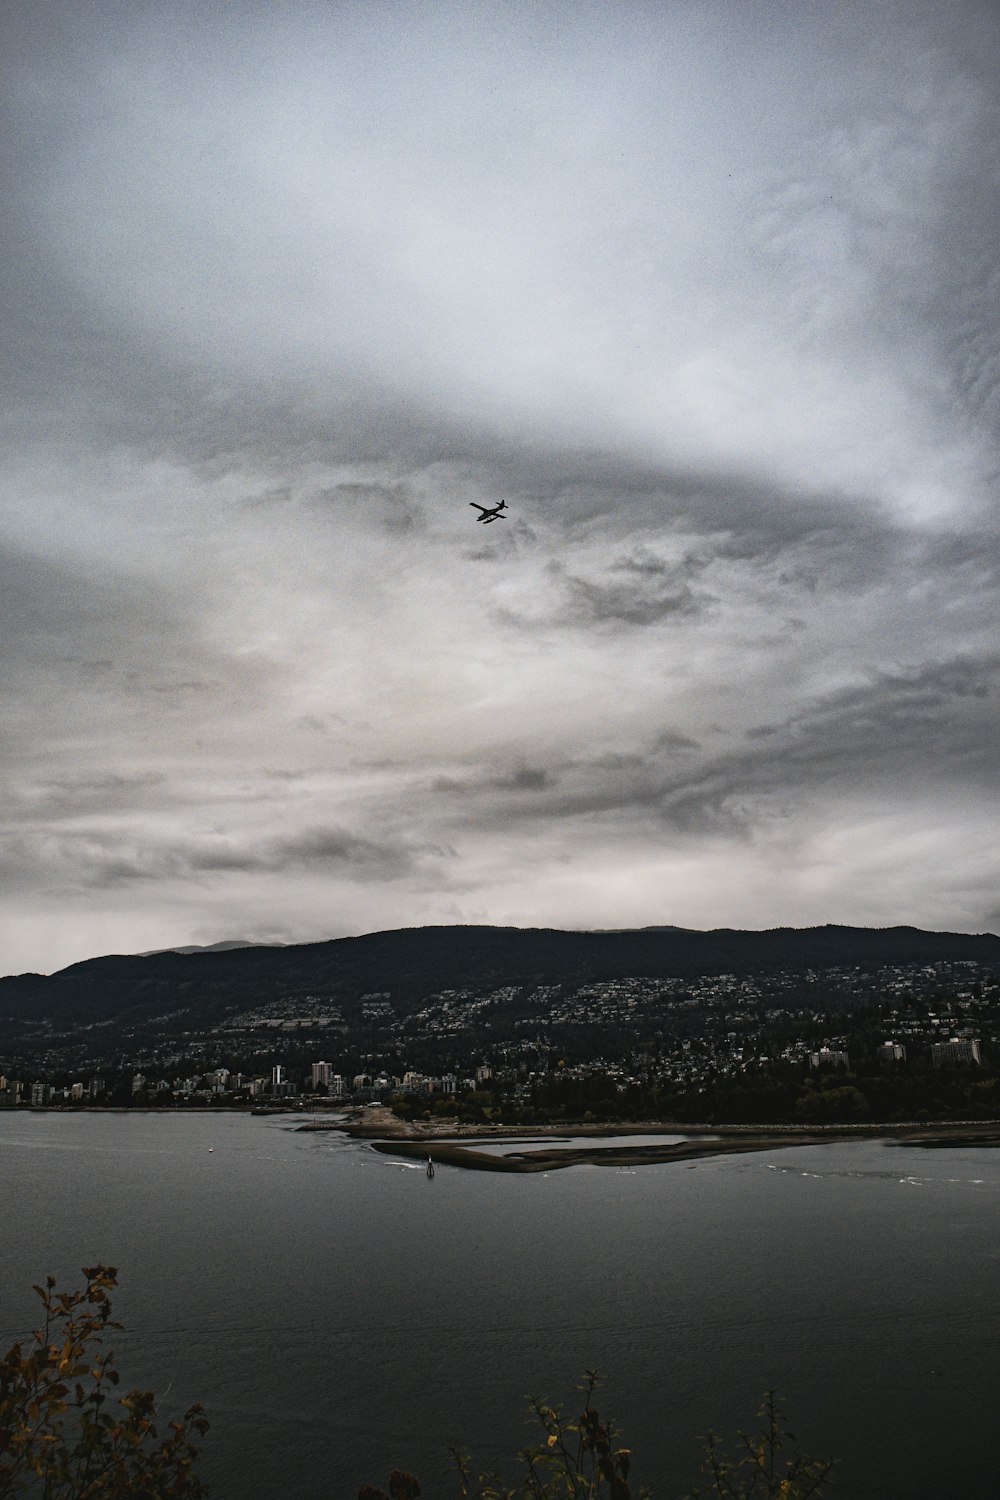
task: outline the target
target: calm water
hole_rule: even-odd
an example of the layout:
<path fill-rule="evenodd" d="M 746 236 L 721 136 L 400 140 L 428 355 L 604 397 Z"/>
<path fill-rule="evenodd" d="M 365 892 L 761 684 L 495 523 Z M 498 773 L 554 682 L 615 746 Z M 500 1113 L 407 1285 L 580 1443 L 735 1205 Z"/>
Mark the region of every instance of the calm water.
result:
<path fill-rule="evenodd" d="M 297 1134 L 285 1120 L 217 1115 L 26 1115 L 0 1114 L 3 1346 L 35 1320 L 30 1282 L 53 1272 L 64 1284 L 97 1259 L 118 1265 L 122 1285 L 115 1309 L 130 1331 L 115 1344 L 128 1382 L 154 1387 L 172 1410 L 201 1398 L 213 1418 L 205 1469 L 217 1500 L 349 1500 L 363 1481 L 384 1482 L 393 1463 L 416 1470 L 429 1497 L 455 1492 L 441 1480 L 449 1441 L 471 1446 L 481 1468 L 496 1467 L 528 1439 L 524 1394 L 570 1400 L 578 1372 L 595 1365 L 609 1380 L 602 1404 L 624 1423 L 638 1481 L 671 1500 L 696 1478 L 697 1434 L 711 1426 L 727 1434 L 749 1421 L 766 1386 L 784 1392 L 792 1429 L 811 1452 L 842 1455 L 841 1500 L 991 1500 L 1000 1494 L 995 1392 L 1000 1371 L 1000 1153 L 969 1149 L 920 1152 L 862 1142 L 618 1171 L 585 1167 L 513 1177 L 441 1168 L 430 1182 L 419 1164 L 397 1162 L 333 1134 Z"/>

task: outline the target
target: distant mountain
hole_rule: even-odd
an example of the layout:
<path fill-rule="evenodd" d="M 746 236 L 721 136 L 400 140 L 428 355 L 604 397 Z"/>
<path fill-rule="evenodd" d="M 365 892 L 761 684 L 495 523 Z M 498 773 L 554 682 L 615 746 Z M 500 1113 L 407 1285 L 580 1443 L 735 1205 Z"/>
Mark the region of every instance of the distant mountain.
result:
<path fill-rule="evenodd" d="M 831 926 L 756 931 L 655 928 L 627 931 L 589 932 L 473 926 L 412 928 L 287 947 L 214 945 L 213 949 L 93 958 L 49 976 L 25 975 L 0 979 L 0 1042 L 29 1023 L 50 1022 L 63 1028 L 124 1025 L 136 1035 L 150 1026 L 177 1030 L 211 1025 L 232 1014 L 288 997 L 316 997 L 337 1007 L 347 1019 L 359 1015 L 362 999 L 388 993 L 398 1015 L 417 1009 L 427 996 L 449 989 L 494 991 L 504 986 L 589 983 L 624 976 L 655 977 L 786 972 L 839 968 L 872 971 L 884 967 L 968 960 L 1000 969 L 1000 936 L 926 932 L 912 927 L 872 929 Z"/>
<path fill-rule="evenodd" d="M 134 956 L 141 957 L 153 957 L 163 953 L 173 953 L 186 954 L 224 952 L 255 946 L 285 946 L 281 944 L 258 945 L 248 940 L 222 940 L 213 944 L 207 945 L 189 945 L 153 950 L 149 950 Z"/>

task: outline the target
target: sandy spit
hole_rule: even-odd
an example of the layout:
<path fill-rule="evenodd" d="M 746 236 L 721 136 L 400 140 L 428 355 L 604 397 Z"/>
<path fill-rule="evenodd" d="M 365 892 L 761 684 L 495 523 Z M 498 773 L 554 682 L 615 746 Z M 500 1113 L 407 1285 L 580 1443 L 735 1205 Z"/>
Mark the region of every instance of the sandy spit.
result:
<path fill-rule="evenodd" d="M 811 1126 L 718 1126 L 652 1122 L 606 1125 L 521 1127 L 424 1125 L 400 1121 L 386 1106 L 371 1106 L 357 1111 L 351 1118 L 337 1122 L 315 1121 L 297 1127 L 301 1130 L 339 1130 L 353 1137 L 370 1140 L 375 1150 L 387 1154 L 473 1170 L 508 1172 L 550 1171 L 581 1164 L 621 1167 L 688 1161 L 717 1156 L 872 1138 L 901 1146 L 939 1147 L 954 1146 L 1000 1146 L 1000 1120 L 817 1127 Z M 499 1156 L 474 1149 L 477 1138 L 515 1142 L 526 1137 L 535 1141 L 546 1136 L 581 1139 L 579 1148 L 540 1146 Z M 584 1144 L 585 1139 L 617 1135 L 684 1134 L 683 1142 L 615 1147 Z"/>

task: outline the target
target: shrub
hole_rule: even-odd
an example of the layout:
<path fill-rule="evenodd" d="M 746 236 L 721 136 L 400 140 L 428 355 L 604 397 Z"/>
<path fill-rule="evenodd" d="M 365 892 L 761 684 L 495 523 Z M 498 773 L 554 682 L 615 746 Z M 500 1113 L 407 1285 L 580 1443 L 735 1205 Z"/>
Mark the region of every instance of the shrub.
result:
<path fill-rule="evenodd" d="M 587 1372 L 581 1387 L 585 1408 L 576 1420 L 566 1420 L 560 1409 L 532 1398 L 530 1408 L 543 1438 L 520 1454 L 520 1476 L 511 1484 L 494 1475 L 474 1476 L 468 1454 L 452 1450 L 457 1471 L 459 1500 L 632 1500 L 629 1478 L 632 1466 L 632 1451 L 621 1445 L 617 1427 L 601 1417 L 592 1402 L 599 1380 L 594 1372 Z M 796 1442 L 793 1435 L 782 1429 L 783 1414 L 774 1392 L 768 1391 L 758 1414 L 759 1430 L 739 1435 L 734 1456 L 727 1457 L 714 1434 L 708 1434 L 702 1473 L 707 1476 L 707 1486 L 689 1492 L 685 1500 L 809 1500 L 829 1483 L 834 1461 L 813 1459 L 793 1450 L 786 1457 L 785 1446 Z M 388 1492 L 366 1484 L 359 1492 L 359 1500 L 420 1500 L 420 1484 L 412 1474 L 396 1469 L 390 1477 Z M 639 1489 L 639 1500 L 649 1500 L 649 1490 Z"/>
<path fill-rule="evenodd" d="M 0 1497 L 28 1495 L 47 1500 L 197 1500 L 207 1492 L 193 1470 L 198 1452 L 191 1435 L 203 1436 L 209 1426 L 199 1405 L 192 1406 L 181 1421 L 170 1421 L 161 1433 L 153 1392 L 133 1390 L 118 1398 L 113 1394 L 121 1379 L 104 1344 L 106 1331 L 122 1327 L 111 1320 L 111 1290 L 118 1284 L 115 1268 L 101 1265 L 83 1269 L 85 1288 L 69 1293 L 56 1291 L 54 1277 L 34 1289 L 43 1303 L 44 1323 L 25 1350 L 17 1341 L 0 1361 Z"/>

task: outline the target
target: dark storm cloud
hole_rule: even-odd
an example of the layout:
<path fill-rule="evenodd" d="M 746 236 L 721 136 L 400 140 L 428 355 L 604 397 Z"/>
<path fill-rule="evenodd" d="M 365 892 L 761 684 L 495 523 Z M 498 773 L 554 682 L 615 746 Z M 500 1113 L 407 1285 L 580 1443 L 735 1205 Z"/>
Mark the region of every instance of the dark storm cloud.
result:
<path fill-rule="evenodd" d="M 802 799 L 833 793 L 843 799 L 864 788 L 868 794 L 892 796 L 908 786 L 916 797 L 961 790 L 992 796 L 1000 775 L 1000 656 L 975 659 L 957 659 L 889 673 L 872 674 L 868 682 L 848 687 L 813 701 L 783 723 L 748 732 L 745 749 L 699 764 L 691 777 L 668 776 L 656 790 L 654 799 L 663 822 L 685 830 L 730 826 L 751 831 L 761 817 L 802 806 Z"/>
<path fill-rule="evenodd" d="M 751 824 L 754 798 L 797 798 L 800 793 L 820 793 L 831 784 L 846 792 L 862 786 L 874 791 L 908 785 L 914 788 L 960 786 L 994 792 L 1000 770 L 1000 656 L 957 658 L 889 672 L 872 673 L 867 681 L 818 697 L 782 723 L 749 732 L 745 749 L 704 764 L 691 784 L 677 783 L 664 788 L 663 813 L 668 818 L 696 819 L 701 811 L 713 824 L 735 807 L 737 817 Z"/>
<path fill-rule="evenodd" d="M 873 792 L 908 786 L 915 792 L 959 786 L 993 793 L 1000 782 L 1000 655 L 992 654 L 870 674 L 867 680 L 815 698 L 783 721 L 748 730 L 740 747 L 717 755 L 705 750 L 688 737 L 666 730 L 643 751 L 631 754 L 608 752 L 590 759 L 569 759 L 534 776 L 529 788 L 540 795 L 528 801 L 506 796 L 501 803 L 503 817 L 559 822 L 609 814 L 639 815 L 686 834 L 710 831 L 752 832 L 758 821 L 799 805 L 809 796 L 848 796 L 862 786 Z M 524 778 L 503 782 L 479 775 L 460 781 L 440 779 L 434 789 L 480 795 L 479 817 L 491 824 L 498 810 L 485 802 L 497 792 L 527 790 Z"/>
<path fill-rule="evenodd" d="M 542 767 L 522 765 L 503 773 L 474 771 L 475 780 L 462 779 L 451 775 L 440 775 L 433 778 L 428 786 L 432 793 L 446 796 L 467 797 L 484 790 L 488 793 L 538 793 L 553 788 L 554 779 L 552 771 Z"/>
<path fill-rule="evenodd" d="M 417 847 L 402 838 L 371 839 L 338 827 L 310 828 L 295 835 L 265 841 L 260 847 L 242 847 L 221 841 L 215 846 L 192 853 L 187 859 L 191 872 L 232 871 L 273 873 L 301 869 L 344 869 L 356 880 L 398 879 L 413 872 L 420 860 L 428 856 L 442 857 L 446 851 L 436 847 Z"/>
<path fill-rule="evenodd" d="M 22 881 L 28 871 L 44 872 L 45 882 L 58 888 L 120 889 L 130 885 L 170 881 L 203 883 L 211 877 L 337 872 L 359 882 L 396 881 L 418 873 L 423 865 L 452 859 L 454 852 L 438 844 L 417 843 L 398 836 L 368 837 L 337 827 L 322 827 L 252 843 L 222 836 L 204 836 L 188 845 L 138 838 L 133 834 L 83 830 L 50 836 L 29 833 L 5 840 L 0 850 L 0 869 L 8 889 Z M 99 810 L 84 803 L 74 806 L 77 817 Z"/>
<path fill-rule="evenodd" d="M 342 505 L 361 510 L 391 533 L 407 536 L 423 523 L 422 511 L 405 484 L 381 484 L 352 482 L 337 484 L 321 491 L 314 503 L 321 506 Z"/>
<path fill-rule="evenodd" d="M 491 784 L 498 790 L 509 790 L 517 792 L 539 792 L 551 786 L 553 780 L 549 771 L 539 767 L 521 766 L 506 775 L 494 777 Z"/>
<path fill-rule="evenodd" d="M 570 622 L 618 624 L 639 627 L 657 624 L 670 617 L 691 615 L 705 608 L 710 601 L 704 594 L 698 594 L 692 586 L 704 573 L 706 561 L 688 556 L 675 563 L 667 561 L 646 550 L 638 550 L 630 556 L 616 559 L 602 578 L 587 578 L 567 573 L 557 564 L 551 565 L 554 576 L 563 578 L 568 596 L 564 617 Z"/>
<path fill-rule="evenodd" d="M 132 833 L 110 834 L 86 828 L 70 832 L 57 824 L 49 833 L 32 830 L 4 834 L 0 842 L 0 888 L 8 898 L 26 891 L 36 898 L 50 896 L 65 897 L 88 890 L 121 889 L 140 883 L 153 885 L 178 876 L 184 864 L 173 852 L 141 845 Z"/>
<path fill-rule="evenodd" d="M 868 682 L 844 688 L 810 704 L 780 726 L 769 726 L 749 732 L 748 739 L 765 742 L 761 763 L 774 784 L 826 774 L 872 778 L 876 782 L 903 773 L 946 781 L 953 777 L 995 786 L 1000 766 L 1000 654 L 972 658 L 961 657 L 888 672 L 871 673 Z M 777 755 L 771 748 L 777 739 Z"/>
<path fill-rule="evenodd" d="M 119 814 L 124 810 L 137 810 L 161 805 L 168 783 L 164 772 L 147 771 L 134 774 L 109 773 L 102 775 L 70 777 L 20 786 L 16 807 L 19 819 L 26 824 L 68 817 L 84 817 L 103 814 Z"/>
<path fill-rule="evenodd" d="M 700 748 L 698 742 L 683 734 L 670 730 L 663 730 L 654 737 L 653 748 L 658 751 L 671 752 L 694 750 Z"/>

